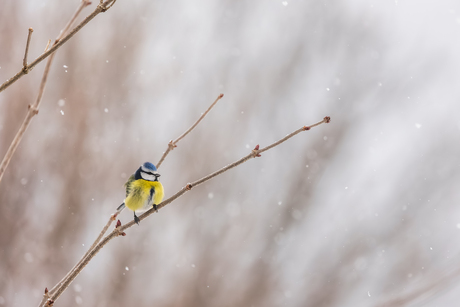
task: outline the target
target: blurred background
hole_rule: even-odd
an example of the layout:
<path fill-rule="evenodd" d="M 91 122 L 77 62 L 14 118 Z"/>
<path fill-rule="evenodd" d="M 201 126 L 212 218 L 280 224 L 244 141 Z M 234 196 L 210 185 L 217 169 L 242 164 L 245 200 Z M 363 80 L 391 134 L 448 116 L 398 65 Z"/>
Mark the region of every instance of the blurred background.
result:
<path fill-rule="evenodd" d="M 180 136 L 221 93 L 226 94 L 201 124 L 173 150 L 159 169 L 167 198 L 187 184 L 248 154 L 257 143 L 264 147 L 298 128 L 331 116 L 332 122 L 308 131 L 191 191 L 106 246 L 58 300 L 56 306 L 446 306 L 456 306 L 460 298 L 460 141 L 460 71 L 460 3 L 454 0 L 424 1 L 409 0 L 381 1 L 300 1 L 120 0 L 107 12 L 99 15 L 56 53 L 39 114 L 34 118 L 0 184 L 0 306 L 37 306 L 45 287 L 52 288 L 82 256 L 124 197 L 123 183 L 145 161 L 157 163 L 170 140 Z M 0 1 L 0 79 L 5 81 L 21 69 L 28 28 L 34 28 L 28 62 L 42 53 L 48 40 L 56 37 L 79 5 L 79 1 L 33 0 Z M 0 94 L 0 157 L 4 155 L 25 116 L 28 104 L 35 102 L 45 62 Z M 124 224 L 132 219 L 132 212 L 124 211 L 119 218 Z M 95 9 L 96 1 L 80 15 L 79 21 Z"/>

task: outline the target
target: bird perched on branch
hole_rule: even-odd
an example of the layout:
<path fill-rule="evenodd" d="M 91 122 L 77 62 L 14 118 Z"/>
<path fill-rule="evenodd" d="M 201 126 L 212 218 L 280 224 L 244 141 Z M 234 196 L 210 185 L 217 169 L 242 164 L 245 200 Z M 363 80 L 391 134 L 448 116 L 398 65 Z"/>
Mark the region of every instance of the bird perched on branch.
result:
<path fill-rule="evenodd" d="M 126 197 L 124 201 L 117 209 L 119 212 L 124 209 L 125 206 L 134 212 L 134 220 L 138 225 L 140 221 L 136 213 L 142 213 L 153 207 L 157 211 L 157 206 L 162 200 L 164 196 L 164 190 L 162 184 L 157 180 L 160 176 L 155 166 L 151 162 L 146 162 L 141 166 L 140 166 L 136 172 L 131 176 L 125 184 L 126 190 Z"/>

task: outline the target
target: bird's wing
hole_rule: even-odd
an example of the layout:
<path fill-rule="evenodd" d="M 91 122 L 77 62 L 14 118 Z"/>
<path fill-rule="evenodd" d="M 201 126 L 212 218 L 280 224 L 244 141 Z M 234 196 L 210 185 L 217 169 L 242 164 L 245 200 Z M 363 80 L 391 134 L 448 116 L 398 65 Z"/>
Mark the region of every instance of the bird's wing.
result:
<path fill-rule="evenodd" d="M 148 204 L 152 204 L 153 199 L 155 192 L 155 188 L 152 186 L 150 190 L 150 196 L 149 194 Z"/>
<path fill-rule="evenodd" d="M 130 194 L 132 187 L 132 183 L 135 179 L 135 178 L 134 174 L 130 176 L 128 180 L 125 184 L 124 187 L 125 185 L 126 191 L 126 197 Z"/>

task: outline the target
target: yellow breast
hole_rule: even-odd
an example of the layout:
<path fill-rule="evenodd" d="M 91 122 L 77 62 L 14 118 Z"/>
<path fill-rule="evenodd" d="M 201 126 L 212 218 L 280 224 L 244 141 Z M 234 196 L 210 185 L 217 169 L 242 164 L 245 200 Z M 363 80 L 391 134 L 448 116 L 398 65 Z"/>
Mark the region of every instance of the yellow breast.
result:
<path fill-rule="evenodd" d="M 164 191 L 163 187 L 161 183 L 157 181 L 148 181 L 141 179 L 135 180 L 130 183 L 130 192 L 125 199 L 125 203 L 126 207 L 133 211 L 144 210 L 150 209 L 153 204 L 159 204 L 162 200 L 164 196 Z M 153 199 L 150 199 L 150 192 L 153 187 L 154 190 Z"/>

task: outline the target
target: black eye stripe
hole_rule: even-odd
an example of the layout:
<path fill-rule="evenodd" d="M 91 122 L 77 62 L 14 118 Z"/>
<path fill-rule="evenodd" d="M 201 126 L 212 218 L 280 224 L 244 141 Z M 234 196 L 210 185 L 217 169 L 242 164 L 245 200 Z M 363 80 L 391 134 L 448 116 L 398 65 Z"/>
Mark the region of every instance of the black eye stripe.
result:
<path fill-rule="evenodd" d="M 155 174 L 151 172 L 147 172 L 143 170 L 141 170 L 141 172 L 147 174 L 152 175 L 157 177 L 161 175 L 158 174 Z"/>

